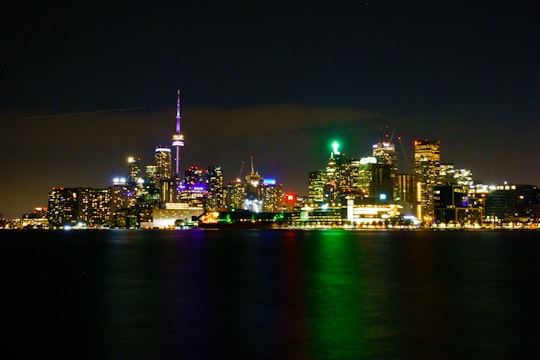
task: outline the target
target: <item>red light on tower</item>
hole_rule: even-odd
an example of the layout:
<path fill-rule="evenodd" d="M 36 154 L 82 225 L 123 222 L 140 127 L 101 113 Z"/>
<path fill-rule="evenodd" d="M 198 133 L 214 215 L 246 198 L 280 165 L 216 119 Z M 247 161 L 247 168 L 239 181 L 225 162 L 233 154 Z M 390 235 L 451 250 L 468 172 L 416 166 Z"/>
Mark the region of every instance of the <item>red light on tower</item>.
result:
<path fill-rule="evenodd" d="M 292 194 L 287 194 L 287 197 L 286 198 L 288 202 L 291 202 L 295 200 L 295 196 Z"/>

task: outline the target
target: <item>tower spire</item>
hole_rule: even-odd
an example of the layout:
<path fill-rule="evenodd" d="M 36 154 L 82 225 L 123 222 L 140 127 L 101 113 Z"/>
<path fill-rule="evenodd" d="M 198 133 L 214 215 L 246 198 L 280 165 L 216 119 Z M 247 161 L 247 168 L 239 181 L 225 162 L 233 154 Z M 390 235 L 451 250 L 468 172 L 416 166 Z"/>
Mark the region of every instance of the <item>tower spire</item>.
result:
<path fill-rule="evenodd" d="M 180 91 L 178 88 L 177 93 L 177 103 L 176 122 L 176 134 L 180 134 L 180 122 L 181 118 L 180 111 Z"/>
<path fill-rule="evenodd" d="M 172 138 L 172 146 L 176 149 L 175 168 L 175 176 L 179 178 L 180 168 L 180 147 L 184 147 L 184 136 L 181 134 L 180 129 L 181 116 L 180 111 L 180 91 L 178 88 L 177 93 L 177 100 L 176 123 L 176 131 Z"/>

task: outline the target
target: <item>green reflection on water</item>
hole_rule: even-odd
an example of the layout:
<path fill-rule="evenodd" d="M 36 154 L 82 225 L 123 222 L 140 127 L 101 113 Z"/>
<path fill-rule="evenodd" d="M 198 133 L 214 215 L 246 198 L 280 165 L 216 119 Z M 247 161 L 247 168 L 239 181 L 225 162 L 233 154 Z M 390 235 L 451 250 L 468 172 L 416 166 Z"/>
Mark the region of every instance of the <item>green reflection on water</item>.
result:
<path fill-rule="evenodd" d="M 309 321 L 312 333 L 311 344 L 311 350 L 314 358 L 348 358 L 352 355 L 367 355 L 377 353 L 378 349 L 375 339 L 381 336 L 384 329 L 380 322 L 381 304 L 378 298 L 381 294 L 373 285 L 370 272 L 374 270 L 370 259 L 372 250 L 365 243 L 360 249 L 356 239 L 351 236 L 349 232 L 340 230 L 322 231 L 318 239 L 317 254 L 314 254 L 314 261 L 308 302 L 311 306 Z"/>

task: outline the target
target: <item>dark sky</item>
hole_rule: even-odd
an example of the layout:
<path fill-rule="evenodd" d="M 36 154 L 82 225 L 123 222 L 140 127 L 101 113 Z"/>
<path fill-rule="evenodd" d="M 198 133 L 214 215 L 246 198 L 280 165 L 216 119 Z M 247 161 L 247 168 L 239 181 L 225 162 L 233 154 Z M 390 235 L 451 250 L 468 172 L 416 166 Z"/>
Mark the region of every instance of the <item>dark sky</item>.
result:
<path fill-rule="evenodd" d="M 0 84 L 1 153 L 0 210 L 6 217 L 19 216 L 37 206 L 46 206 L 47 194 L 53 186 L 77 186 L 108 187 L 113 177 L 127 174 L 126 158 L 130 155 L 140 156 L 144 165 L 152 163 L 155 145 L 168 145 L 175 129 L 176 89 L 182 90 L 182 132 L 186 138 L 181 167 L 222 165 L 226 181 L 237 176 L 244 160 L 244 175 L 249 171 L 251 155 L 256 169 L 263 177 L 276 178 L 287 190 L 307 195 L 307 173 L 325 167 L 332 139 L 341 140 L 343 152 L 352 157 L 370 156 L 371 147 L 381 136 L 386 125 L 402 140 L 407 158 L 412 159 L 413 139 L 441 139 L 441 160 L 472 170 L 475 180 L 486 183 L 514 182 L 540 185 L 539 127 L 540 103 L 540 25 L 535 1 L 315 1 L 302 3 L 273 1 L 245 2 L 177 1 L 175 5 L 162 6 L 149 2 L 125 6 L 82 2 L 35 5 L 4 5 L 1 13 Z M 400 170 L 407 170 L 406 157 L 401 156 Z"/>

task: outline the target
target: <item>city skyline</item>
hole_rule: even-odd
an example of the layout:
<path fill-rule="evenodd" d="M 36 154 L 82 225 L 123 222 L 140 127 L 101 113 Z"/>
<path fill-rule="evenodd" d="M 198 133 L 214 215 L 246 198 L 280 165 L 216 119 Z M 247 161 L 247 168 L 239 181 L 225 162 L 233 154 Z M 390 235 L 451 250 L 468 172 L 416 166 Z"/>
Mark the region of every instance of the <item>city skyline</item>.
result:
<path fill-rule="evenodd" d="M 320 168 L 331 151 L 330 142 L 339 138 L 348 157 L 366 156 L 387 125 L 401 137 L 411 160 L 414 139 L 437 139 L 441 141 L 441 161 L 472 170 L 475 178 L 486 183 L 540 183 L 540 166 L 533 149 L 539 135 L 539 88 L 538 51 L 534 41 L 539 34 L 532 3 L 520 2 L 509 5 L 488 2 L 440 4 L 405 4 L 389 1 L 328 5 L 316 2 L 307 6 L 289 2 L 287 7 L 258 5 L 238 10 L 232 5 L 205 4 L 158 9 L 134 6 L 120 9 L 74 8 L 10 8 L 3 14 L 19 25 L 2 31 L 8 38 L 0 62 L 0 108 L 2 140 L 0 148 L 5 159 L 0 186 L 0 212 L 9 217 L 18 216 L 46 202 L 46 193 L 54 186 L 107 186 L 114 177 L 126 173 L 126 157 L 137 156 L 149 164 L 156 146 L 171 146 L 177 88 L 182 90 L 182 133 L 188 140 L 182 151 L 182 167 L 221 165 L 227 179 L 236 177 L 242 162 L 253 156 L 256 170 L 284 184 L 284 191 L 305 192 L 308 172 Z"/>

